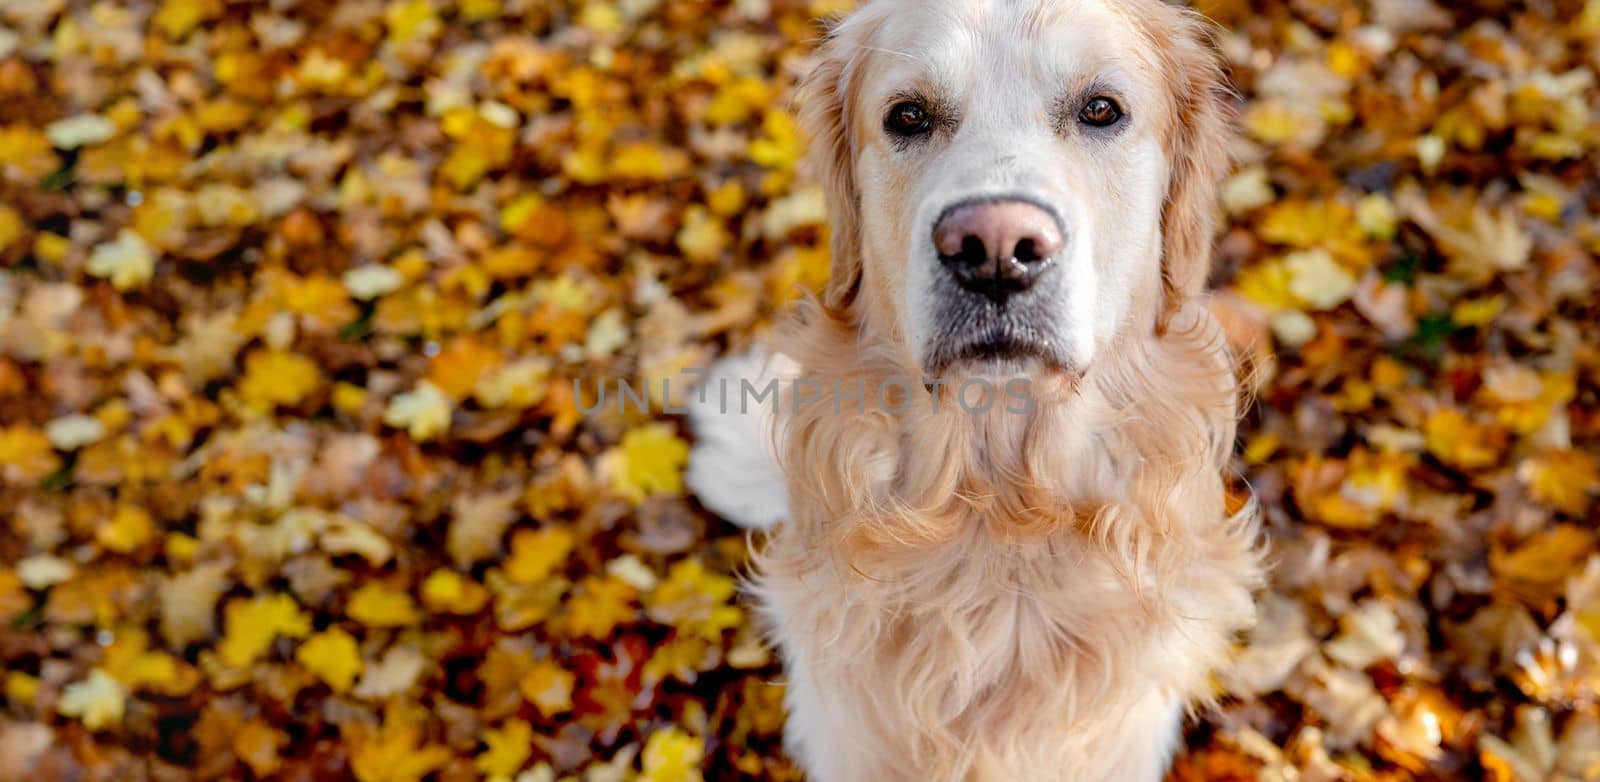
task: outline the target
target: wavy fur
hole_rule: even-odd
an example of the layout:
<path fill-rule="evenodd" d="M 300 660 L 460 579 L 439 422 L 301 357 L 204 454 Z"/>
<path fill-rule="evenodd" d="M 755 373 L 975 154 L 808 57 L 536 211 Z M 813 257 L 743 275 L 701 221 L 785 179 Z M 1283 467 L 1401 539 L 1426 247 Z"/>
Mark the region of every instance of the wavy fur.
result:
<path fill-rule="evenodd" d="M 869 29 L 886 18 L 870 5 L 838 30 L 808 83 L 805 113 L 825 175 L 835 233 L 835 274 L 822 302 L 805 301 L 774 345 L 825 391 L 817 402 L 780 404 L 780 460 L 787 476 L 792 515 L 759 550 L 751 586 L 788 669 L 789 746 L 813 778 L 827 782 L 1159 780 L 1174 750 L 1184 708 L 1208 697 L 1210 675 L 1254 616 L 1252 592 L 1261 581 L 1255 509 L 1229 514 L 1222 477 L 1234 442 L 1239 388 L 1221 331 L 1200 300 L 1225 137 L 1220 76 L 1194 17 L 1153 2 L 1126 3 L 1172 70 L 1175 125 L 1167 135 L 1171 177 L 1163 218 L 1161 306 L 1113 339 L 1086 376 L 1075 380 L 1034 371 L 1035 410 L 1025 416 L 1002 408 L 977 416 L 919 386 L 891 402 L 905 413 L 834 399 L 830 389 L 874 388 L 887 378 L 918 377 L 880 297 L 857 295 L 862 283 L 857 190 L 851 181 L 850 80 Z"/>

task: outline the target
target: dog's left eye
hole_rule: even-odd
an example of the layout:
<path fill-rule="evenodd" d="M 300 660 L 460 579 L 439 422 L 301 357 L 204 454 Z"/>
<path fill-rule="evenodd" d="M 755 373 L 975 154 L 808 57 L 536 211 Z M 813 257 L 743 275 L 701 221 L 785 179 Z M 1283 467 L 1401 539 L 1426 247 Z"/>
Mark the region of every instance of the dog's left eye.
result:
<path fill-rule="evenodd" d="M 1079 114 L 1079 118 L 1083 123 L 1096 127 L 1107 127 L 1116 123 L 1124 117 L 1122 109 L 1115 100 L 1102 96 L 1096 96 L 1088 101 L 1083 107 Z"/>
<path fill-rule="evenodd" d="M 914 101 L 901 101 L 890 108 L 885 119 L 885 128 L 889 133 L 903 137 L 912 137 L 930 132 L 932 128 L 932 120 L 929 112 L 921 103 Z"/>

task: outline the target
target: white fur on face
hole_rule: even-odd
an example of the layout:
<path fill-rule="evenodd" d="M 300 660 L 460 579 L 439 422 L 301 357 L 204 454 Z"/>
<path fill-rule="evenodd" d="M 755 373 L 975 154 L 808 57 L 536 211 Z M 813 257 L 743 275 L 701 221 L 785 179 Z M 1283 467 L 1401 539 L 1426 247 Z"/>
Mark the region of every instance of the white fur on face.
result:
<path fill-rule="evenodd" d="M 1097 0 L 1064 4 L 1054 12 L 1069 13 L 1072 24 L 1053 24 L 1043 3 L 949 0 L 915 3 L 885 0 L 881 17 L 862 68 L 853 116 L 866 283 L 894 313 L 894 325 L 911 359 L 924 361 L 939 340 L 959 338 L 966 317 L 954 301 L 932 240 L 934 223 L 949 206 L 975 198 L 1017 196 L 1048 205 L 1064 223 L 1066 246 L 1031 292 L 1041 317 L 1029 317 L 1075 369 L 1083 370 L 1122 329 L 1152 320 L 1160 288 L 1160 223 L 1168 172 L 1160 130 L 1166 121 L 1160 72 L 1138 53 L 1145 51 L 1133 23 Z M 933 103 L 944 120 L 931 135 L 902 144 L 883 129 L 883 118 L 894 103 L 913 93 Z M 1075 120 L 1083 100 L 1096 94 L 1114 94 L 1127 116 L 1115 129 L 1096 129 Z"/>

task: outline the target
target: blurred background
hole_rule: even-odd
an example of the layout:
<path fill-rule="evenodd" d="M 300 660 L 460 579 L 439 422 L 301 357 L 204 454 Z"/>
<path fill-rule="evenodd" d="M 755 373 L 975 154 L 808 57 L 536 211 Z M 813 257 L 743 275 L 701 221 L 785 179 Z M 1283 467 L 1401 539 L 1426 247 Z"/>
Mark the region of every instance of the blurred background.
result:
<path fill-rule="evenodd" d="M 833 0 L 162 0 L 150 2 L 0 1 L 0 780 L 583 780 L 798 779 L 780 751 L 782 676 L 734 590 L 747 543 L 683 492 L 688 432 L 666 412 L 580 412 L 572 383 L 673 377 L 759 335 L 782 304 L 827 275 L 826 227 L 787 96 Z M 1213 307 L 1259 372 L 1239 451 L 1237 488 L 1263 500 L 1276 563 L 1260 626 L 1217 682 L 1221 704 L 1195 721 L 1174 780 L 1600 780 L 1600 544 L 1595 507 L 1600 430 L 1598 2 L 1206 2 L 1240 97 L 1236 171 L 1226 182 Z"/>

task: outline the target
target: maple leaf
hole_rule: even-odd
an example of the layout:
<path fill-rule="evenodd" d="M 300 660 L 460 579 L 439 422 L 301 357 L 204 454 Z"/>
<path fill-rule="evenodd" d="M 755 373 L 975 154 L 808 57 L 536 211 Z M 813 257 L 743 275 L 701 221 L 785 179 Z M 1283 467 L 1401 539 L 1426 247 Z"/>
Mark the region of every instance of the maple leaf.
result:
<path fill-rule="evenodd" d="M 510 555 L 503 564 L 503 572 L 510 581 L 522 584 L 533 584 L 544 580 L 566 561 L 576 542 L 574 534 L 565 527 L 554 526 L 533 530 L 520 530 L 513 535 Z"/>
<path fill-rule="evenodd" d="M 1530 492 L 1536 500 L 1547 503 L 1572 516 L 1581 517 L 1587 512 L 1600 481 L 1600 468 L 1594 455 L 1585 452 L 1572 450 L 1561 450 L 1531 457 L 1518 468 L 1517 477 L 1529 486 Z"/>
<path fill-rule="evenodd" d="M 610 455 L 610 462 L 612 486 L 621 494 L 637 503 L 653 493 L 681 493 L 683 485 L 683 468 L 687 461 L 689 445 L 677 436 L 670 425 L 663 423 L 651 423 L 632 430 L 623 436 L 621 444 Z"/>
<path fill-rule="evenodd" d="M 87 679 L 66 685 L 57 704 L 57 710 L 64 716 L 78 718 L 89 730 L 100 730 L 120 723 L 124 716 L 127 693 L 121 684 L 105 670 L 97 668 L 90 671 Z"/>
<path fill-rule="evenodd" d="M 128 229 L 121 229 L 116 239 L 96 246 L 88 262 L 87 271 L 94 276 L 109 279 L 113 287 L 120 291 L 139 287 L 149 282 L 153 276 L 155 267 L 155 255 L 150 247 L 140 235 Z"/>
<path fill-rule="evenodd" d="M 425 656 L 413 646 L 402 644 L 391 648 L 374 664 L 365 666 L 365 671 L 352 693 L 357 697 L 370 700 L 379 700 L 408 691 L 416 683 L 426 664 Z"/>
<path fill-rule="evenodd" d="M 219 599 L 227 587 L 227 574 L 230 568 L 227 562 L 211 562 L 198 565 L 191 570 L 171 576 L 159 593 L 162 634 L 170 645 L 181 647 L 191 642 L 210 637 L 214 631 L 214 610 Z"/>
<path fill-rule="evenodd" d="M 572 696 L 576 680 L 575 676 L 550 659 L 544 659 L 533 663 L 518 684 L 519 691 L 543 716 L 550 717 L 570 710 L 573 706 Z"/>
<path fill-rule="evenodd" d="M 687 559 L 674 564 L 669 570 L 666 578 L 646 598 L 647 614 L 653 620 L 678 627 L 682 631 L 698 636 L 708 641 L 720 642 L 723 631 L 738 626 L 743 618 L 743 610 L 729 603 L 736 591 L 736 582 L 729 576 L 707 571 L 699 559 Z"/>
<path fill-rule="evenodd" d="M 421 743 L 421 730 L 411 719 L 401 715 L 397 709 L 390 708 L 382 724 L 376 728 L 361 724 L 354 726 L 349 737 L 351 770 L 359 782 L 417 782 L 446 763 L 453 756 L 445 746 Z"/>
<path fill-rule="evenodd" d="M 611 577 L 590 576 L 580 582 L 572 598 L 567 602 L 566 611 L 562 618 L 562 626 L 567 634 L 571 636 L 604 639 L 610 635 L 617 625 L 635 619 L 637 611 L 633 604 L 638 592 L 630 585 Z"/>
<path fill-rule="evenodd" d="M 1501 452 L 1490 440 L 1491 434 L 1487 428 L 1473 421 L 1461 411 L 1451 408 L 1441 408 L 1428 416 L 1425 431 L 1428 449 L 1445 462 L 1466 468 L 1483 467 L 1498 461 Z"/>
<path fill-rule="evenodd" d="M 231 747 L 236 755 L 258 776 L 265 777 L 273 775 L 282 766 L 281 748 L 288 743 L 288 737 L 281 731 L 260 719 L 252 719 L 239 726 L 233 737 Z"/>
<path fill-rule="evenodd" d="M 483 608 L 491 597 L 488 589 L 452 570 L 440 569 L 430 574 L 423 582 L 421 589 L 422 600 L 429 609 L 434 611 L 467 615 L 476 613 Z"/>
<path fill-rule="evenodd" d="M 441 437 L 451 427 L 452 405 L 450 397 L 430 382 L 423 380 L 418 383 L 412 391 L 398 394 L 391 399 L 385 411 L 383 421 L 390 426 L 405 429 L 413 439 L 423 441 Z"/>
<path fill-rule="evenodd" d="M 451 519 L 447 536 L 446 547 L 454 562 L 459 566 L 466 567 L 482 560 L 497 556 L 502 550 L 501 540 L 505 531 L 516 518 L 515 508 L 519 493 L 516 488 L 475 494 L 462 494 L 451 501 Z"/>
<path fill-rule="evenodd" d="M 124 504 L 118 507 L 108 522 L 96 531 L 96 540 L 108 550 L 126 554 L 132 552 L 154 537 L 156 530 L 155 525 L 148 512 L 142 507 Z"/>
<path fill-rule="evenodd" d="M 656 731 L 650 735 L 641 754 L 642 771 L 640 777 L 641 782 L 698 782 L 703 779 L 698 767 L 704 752 L 703 740 L 670 727 Z"/>
<path fill-rule="evenodd" d="M 115 639 L 106 649 L 101 666 L 129 690 L 147 688 L 162 692 L 173 693 L 174 689 L 187 689 L 180 686 L 179 663 L 177 659 L 158 650 L 149 650 L 149 635 L 142 628 L 126 628 L 115 634 Z"/>
<path fill-rule="evenodd" d="M 295 659 L 337 693 L 347 692 L 364 667 L 355 639 L 339 627 L 313 635 L 302 643 L 296 651 Z"/>
<path fill-rule="evenodd" d="M 321 375 L 315 363 L 303 356 L 288 351 L 268 350 L 253 352 L 246 357 L 244 375 L 238 387 L 240 395 L 246 404 L 262 412 L 269 411 L 278 406 L 296 404 L 312 392 L 321 383 Z"/>
<path fill-rule="evenodd" d="M 426 380 L 455 400 L 461 400 L 469 394 L 483 376 L 503 361 L 501 353 L 470 338 L 462 337 L 453 341 L 434 358 Z"/>
<path fill-rule="evenodd" d="M 272 642 L 280 635 L 299 639 L 310 633 L 310 621 L 291 597 L 283 594 L 271 594 L 231 600 L 224 610 L 225 633 L 216 648 L 222 662 L 234 668 L 245 667 L 266 651 Z"/>
<path fill-rule="evenodd" d="M 57 470 L 60 466 L 60 458 L 53 452 L 51 443 L 45 434 L 24 424 L 0 428 L 0 474 L 10 481 L 19 482 L 37 480 Z"/>
<path fill-rule="evenodd" d="M 484 751 L 475 758 L 475 767 L 490 780 L 509 780 L 530 757 L 534 733 L 530 724 L 523 720 L 511 719 L 497 729 L 486 729 L 483 733 Z"/>
<path fill-rule="evenodd" d="M 365 625 L 376 628 L 405 626 L 416 622 L 420 617 L 413 600 L 407 592 L 390 587 L 381 582 L 372 581 L 364 584 L 350 595 L 345 607 L 346 615 Z"/>

